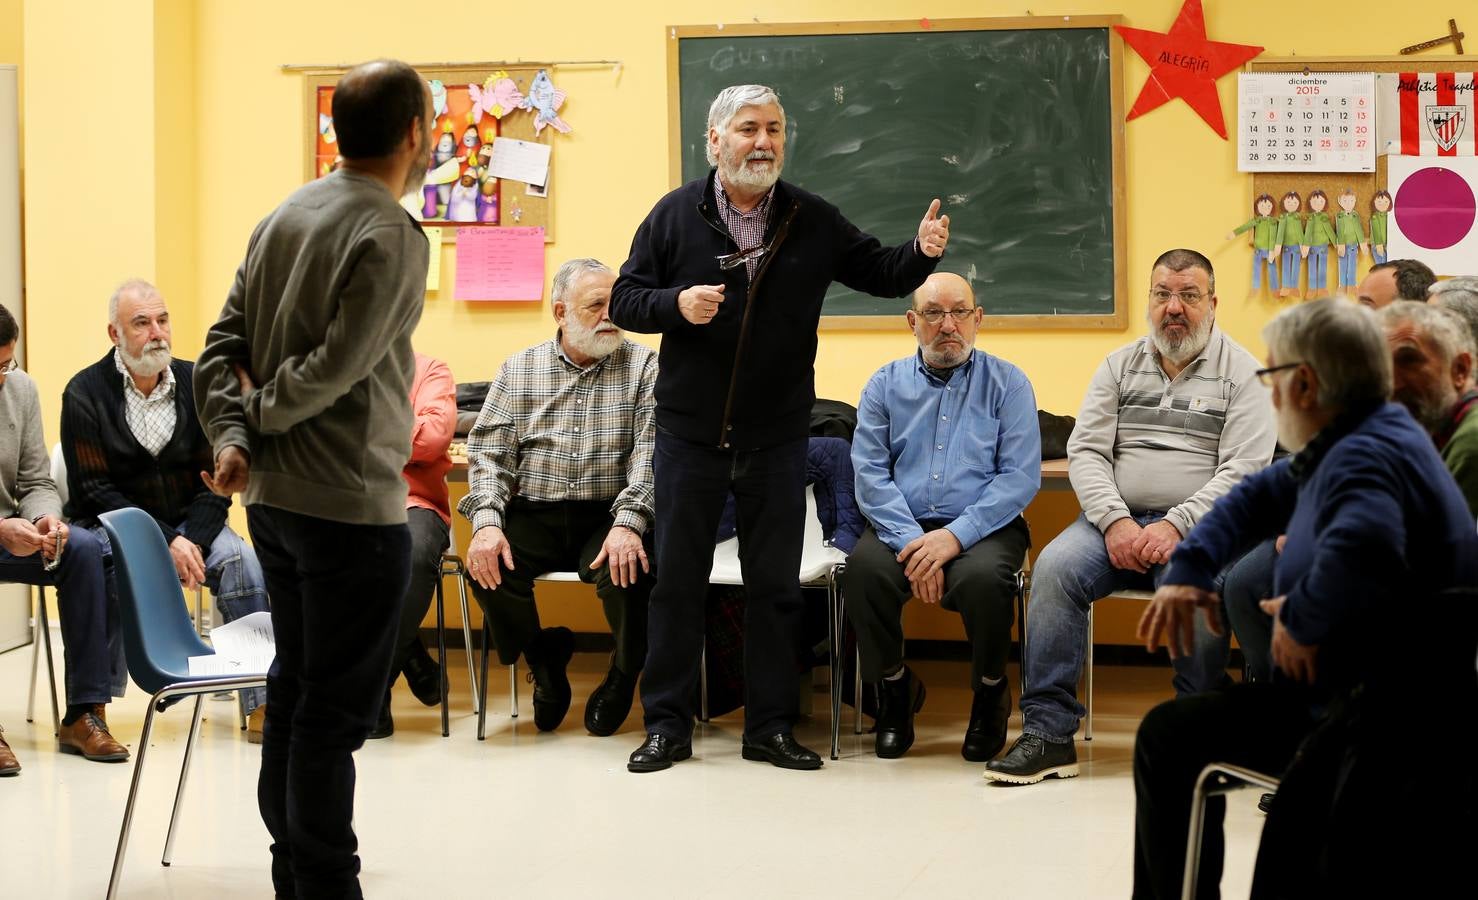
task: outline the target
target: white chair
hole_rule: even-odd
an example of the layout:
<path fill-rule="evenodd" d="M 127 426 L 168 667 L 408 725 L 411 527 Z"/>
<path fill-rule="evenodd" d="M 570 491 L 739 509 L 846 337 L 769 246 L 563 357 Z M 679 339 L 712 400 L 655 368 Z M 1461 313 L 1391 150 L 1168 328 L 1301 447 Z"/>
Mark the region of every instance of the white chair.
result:
<path fill-rule="evenodd" d="M 1195 785 L 1189 824 L 1182 892 L 1183 900 L 1194 900 L 1196 894 L 1204 820 L 1205 804 L 1208 797 L 1223 795 L 1243 788 L 1255 786 L 1276 793 L 1280 784 L 1279 779 L 1245 768 L 1225 763 L 1211 763 L 1203 769 Z"/>

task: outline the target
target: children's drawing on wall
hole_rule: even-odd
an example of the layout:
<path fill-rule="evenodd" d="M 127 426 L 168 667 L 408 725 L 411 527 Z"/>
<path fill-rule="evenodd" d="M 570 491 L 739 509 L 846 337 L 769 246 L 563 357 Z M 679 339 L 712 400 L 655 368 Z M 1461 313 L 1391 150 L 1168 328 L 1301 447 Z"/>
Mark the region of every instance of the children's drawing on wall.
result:
<path fill-rule="evenodd" d="M 1228 234 L 1226 239 L 1231 240 L 1251 229 L 1252 236 L 1253 257 L 1249 297 L 1256 297 L 1262 289 L 1262 270 L 1266 266 L 1269 292 L 1274 292 L 1279 289 L 1278 266 L 1273 250 L 1276 240 L 1277 222 L 1272 215 L 1275 203 L 1269 194 L 1261 194 L 1253 202 L 1253 217 Z"/>
<path fill-rule="evenodd" d="M 1305 294 L 1300 288 L 1300 281 L 1302 261 L 1307 255 L 1308 249 L 1304 242 L 1303 220 L 1301 215 L 1302 199 L 1296 191 L 1288 191 L 1282 199 L 1283 214 L 1279 217 L 1275 242 L 1275 260 L 1280 250 L 1282 259 L 1282 279 L 1278 297 L 1285 298 L 1295 294 L 1302 298 Z"/>
<path fill-rule="evenodd" d="M 1356 284 L 1356 270 L 1361 246 L 1365 241 L 1364 230 L 1360 215 L 1354 211 L 1358 198 L 1354 190 L 1346 186 L 1340 193 L 1338 199 L 1340 211 L 1335 218 L 1335 246 L 1339 258 L 1338 289 L 1341 295 L 1353 294 Z"/>
<path fill-rule="evenodd" d="M 1387 235 L 1388 215 L 1394 203 L 1390 194 L 1387 190 L 1379 190 L 1371 198 L 1371 213 L 1369 223 L 1369 247 L 1371 257 L 1375 264 L 1383 264 L 1387 262 Z"/>
<path fill-rule="evenodd" d="M 1327 195 L 1323 190 L 1317 189 L 1309 193 L 1307 203 L 1310 213 L 1304 228 L 1304 236 L 1307 251 L 1305 255 L 1308 267 L 1307 298 L 1316 299 L 1327 296 L 1328 256 L 1329 247 L 1335 243 L 1335 231 L 1327 213 Z"/>

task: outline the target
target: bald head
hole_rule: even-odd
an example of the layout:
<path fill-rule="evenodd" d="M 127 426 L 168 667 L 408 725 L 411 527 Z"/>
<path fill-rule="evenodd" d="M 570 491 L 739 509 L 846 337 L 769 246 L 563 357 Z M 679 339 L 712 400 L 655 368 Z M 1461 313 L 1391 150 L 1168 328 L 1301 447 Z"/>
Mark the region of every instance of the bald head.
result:
<path fill-rule="evenodd" d="M 953 368 L 967 361 L 972 350 L 981 315 L 969 283 L 961 276 L 951 273 L 935 273 L 915 292 L 908 318 L 926 365 L 940 369 Z"/>

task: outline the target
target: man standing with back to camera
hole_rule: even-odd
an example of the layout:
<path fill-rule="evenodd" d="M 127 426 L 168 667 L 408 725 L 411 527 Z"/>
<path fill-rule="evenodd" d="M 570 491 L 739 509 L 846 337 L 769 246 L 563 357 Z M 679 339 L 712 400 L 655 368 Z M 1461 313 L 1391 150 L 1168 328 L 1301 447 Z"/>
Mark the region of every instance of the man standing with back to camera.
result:
<path fill-rule="evenodd" d="M 298 190 L 256 227 L 218 322 L 211 329 L 194 374 L 201 422 L 215 449 L 215 472 L 205 480 L 219 494 L 243 491 L 251 535 L 268 582 L 277 654 L 268 675 L 268 698 L 258 799 L 272 841 L 272 880 L 277 897 L 360 898 L 358 844 L 352 828 L 355 773 L 352 757 L 376 720 L 388 676 L 400 609 L 409 582 L 410 544 L 402 469 L 409 457 L 413 417 L 409 397 L 415 365 L 410 340 L 422 310 L 429 252 L 425 235 L 397 200 L 420 186 L 429 158 L 434 117 L 428 85 L 411 66 L 382 59 L 356 67 L 339 80 L 331 105 L 344 166 Z"/>
<path fill-rule="evenodd" d="M 655 543 L 657 578 L 649 603 L 649 654 L 641 685 L 647 737 L 628 762 L 630 772 L 659 771 L 689 757 L 704 626 L 703 604 L 720 517 L 729 492 L 736 497 L 741 569 L 748 596 L 745 618 L 745 718 L 742 757 L 790 769 L 820 769 L 820 756 L 796 742 L 791 732 L 798 717 L 796 667 L 802 599 L 798 581 L 805 513 L 804 478 L 819 318 L 825 293 L 833 281 L 879 296 L 905 297 L 932 272 L 948 241 L 948 216 L 938 217 L 939 200 L 932 202 L 913 240 L 890 249 L 858 229 L 824 199 L 779 180 L 785 149 L 785 113 L 774 90 L 761 85 L 737 85 L 722 90 L 709 107 L 706 156 L 715 170 L 667 194 L 641 223 L 613 291 L 609 316 L 627 331 L 663 334 L 656 388 Z"/>

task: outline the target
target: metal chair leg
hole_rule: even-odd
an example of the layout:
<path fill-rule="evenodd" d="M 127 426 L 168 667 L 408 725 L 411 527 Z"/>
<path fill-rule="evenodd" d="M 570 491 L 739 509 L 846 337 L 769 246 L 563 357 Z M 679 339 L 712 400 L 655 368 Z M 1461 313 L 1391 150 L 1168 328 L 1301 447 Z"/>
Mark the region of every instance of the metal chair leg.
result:
<path fill-rule="evenodd" d="M 854 652 L 854 735 L 861 735 L 863 731 L 863 715 L 862 711 L 863 701 L 863 683 L 861 674 L 860 645 Z"/>
<path fill-rule="evenodd" d="M 169 825 L 161 865 L 168 867 L 171 862 L 178 818 L 182 804 L 183 796 L 195 748 L 197 743 L 203 707 L 204 694 L 197 694 L 192 721 L 188 736 L 183 759 L 179 782 Z"/>
<path fill-rule="evenodd" d="M 516 660 L 509 665 L 510 691 L 510 718 L 517 718 L 519 709 L 518 665 Z"/>
<path fill-rule="evenodd" d="M 239 716 L 239 726 L 241 731 L 246 731 L 248 727 L 248 715 L 246 711 L 244 691 L 238 691 L 236 696 Z"/>
<path fill-rule="evenodd" d="M 40 609 L 45 603 L 44 587 L 36 586 L 35 592 L 36 604 L 36 611 L 32 619 L 33 627 L 32 653 L 30 675 L 30 685 L 28 702 L 25 720 L 29 723 L 34 722 L 34 709 L 36 693 L 36 685 L 42 639 L 41 632 L 41 624 L 42 620 Z"/>
<path fill-rule="evenodd" d="M 461 571 L 459 562 L 459 570 L 456 576 L 460 599 L 464 644 L 467 654 L 467 666 L 472 696 L 472 703 L 474 711 L 480 711 L 482 707 L 482 700 L 483 696 L 473 678 L 472 647 L 468 598 L 466 585 L 465 572 Z"/>
<path fill-rule="evenodd" d="M 481 631 L 480 674 L 481 691 L 483 697 L 487 697 L 487 683 L 489 663 L 490 629 L 485 616 Z M 485 740 L 486 704 L 482 704 L 478 711 L 477 741 Z M 469 660 L 471 651 L 469 647 Z"/>
<path fill-rule="evenodd" d="M 842 655 L 843 633 L 842 623 L 844 614 L 837 577 L 838 567 L 834 567 L 828 577 L 828 636 L 830 649 L 829 660 L 829 695 L 831 710 L 831 747 L 830 758 L 834 761 L 839 758 L 840 744 L 840 720 L 842 700 L 841 682 L 843 675 Z"/>
<path fill-rule="evenodd" d="M 1091 741 L 1093 737 L 1093 715 L 1094 649 L 1093 606 L 1090 604 L 1088 612 L 1088 628 L 1086 654 L 1086 713 L 1084 742 Z"/>
<path fill-rule="evenodd" d="M 1202 770 L 1194 787 L 1182 887 L 1182 897 L 1191 900 L 1195 897 L 1199 873 L 1200 853 L 1202 845 L 1206 799 L 1212 796 L 1219 796 L 1253 785 L 1268 791 L 1278 791 L 1280 780 L 1255 771 L 1223 763 L 1211 763 Z"/>
<path fill-rule="evenodd" d="M 126 803 L 124 816 L 106 895 L 107 900 L 115 900 L 128 841 L 140 782 L 153 725 L 159 701 L 159 693 L 151 698 L 138 742 L 134 770 Z"/>
<path fill-rule="evenodd" d="M 700 677 L 699 720 L 706 723 L 710 720 L 708 709 L 708 674 L 706 662 L 706 638 L 700 652 Z"/>
<path fill-rule="evenodd" d="M 44 602 L 39 609 L 39 615 L 42 638 L 47 667 L 47 679 L 50 691 L 54 730 L 54 736 L 59 736 L 60 730 L 60 713 L 57 694 L 54 662 L 49 623 L 49 614 L 46 609 Z"/>
<path fill-rule="evenodd" d="M 1017 574 L 1017 621 L 1020 665 L 1019 666 L 1019 695 L 1024 695 L 1027 690 L 1027 625 L 1026 614 L 1027 600 L 1030 589 L 1030 572 L 1020 570 Z"/>
<path fill-rule="evenodd" d="M 444 587 L 440 576 L 435 583 L 436 629 L 438 652 L 438 663 L 440 671 L 440 699 L 441 733 L 443 737 L 449 737 L 449 681 L 447 674 L 446 640 L 444 614 Z"/>

